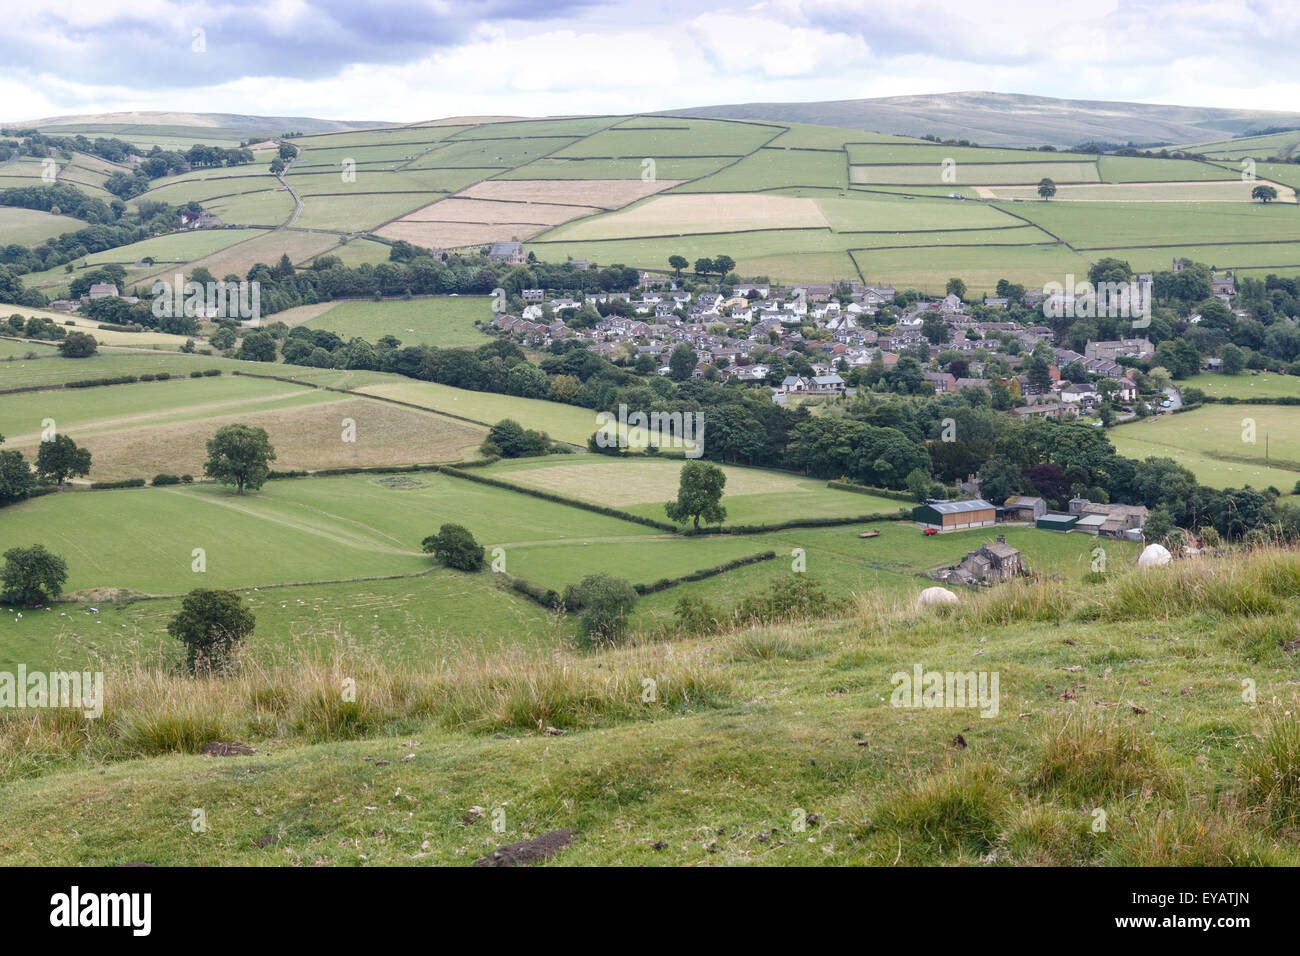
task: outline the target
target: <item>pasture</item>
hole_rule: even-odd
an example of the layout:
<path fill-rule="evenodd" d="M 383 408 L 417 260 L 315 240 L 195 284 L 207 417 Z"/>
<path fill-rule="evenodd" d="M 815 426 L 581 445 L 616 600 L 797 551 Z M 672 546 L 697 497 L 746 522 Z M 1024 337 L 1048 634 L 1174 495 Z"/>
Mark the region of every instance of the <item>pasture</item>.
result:
<path fill-rule="evenodd" d="M 665 521 L 664 503 L 676 497 L 683 461 L 637 457 L 621 461 L 593 455 L 528 459 L 497 463 L 479 473 L 531 487 Z M 828 488 L 825 481 L 777 471 L 721 464 L 727 480 L 723 501 L 728 513 L 725 524 L 777 523 L 793 518 L 849 517 L 868 514 L 895 513 L 907 504 L 898 500 Z"/>
<path fill-rule="evenodd" d="M 405 345 L 425 344 L 440 348 L 481 346 L 492 340 L 475 323 L 489 324 L 493 316 L 490 298 L 448 296 L 402 300 L 339 302 L 303 322 L 307 328 L 328 330 L 347 340 L 358 336 L 372 343 L 387 335 L 395 336 Z"/>
<path fill-rule="evenodd" d="M 0 235 L 4 240 L 4 244 L 17 244 L 33 247 L 48 239 L 53 238 L 63 233 L 79 231 L 87 225 L 83 222 L 70 216 L 56 215 L 41 211 L 15 207 L 0 207 Z"/>
<path fill-rule="evenodd" d="M 1276 398 L 1283 397 L 1300 398 L 1300 377 L 1267 372 L 1252 373 L 1245 372 L 1237 375 L 1227 375 L 1215 373 L 1202 373 L 1185 378 L 1180 384 L 1184 388 L 1194 387 L 1213 397 L 1231 397 L 1248 400 L 1252 398 Z"/>
<path fill-rule="evenodd" d="M 1287 495 L 1300 479 L 1300 416 L 1293 407 L 1260 405 L 1207 405 L 1189 412 L 1158 417 L 1113 428 L 1108 434 L 1120 454 L 1139 460 L 1150 456 L 1171 458 L 1193 471 L 1201 483 L 1217 488 L 1250 486 L 1260 490 L 1272 486 Z"/>

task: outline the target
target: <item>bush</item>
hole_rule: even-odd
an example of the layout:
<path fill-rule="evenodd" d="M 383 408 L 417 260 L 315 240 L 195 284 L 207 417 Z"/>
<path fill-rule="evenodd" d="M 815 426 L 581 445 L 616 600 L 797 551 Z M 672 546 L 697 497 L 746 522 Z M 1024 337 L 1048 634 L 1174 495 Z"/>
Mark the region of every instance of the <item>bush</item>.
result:
<path fill-rule="evenodd" d="M 187 651 L 187 664 L 194 673 L 224 672 L 230 669 L 234 661 L 234 656 L 245 637 L 252 633 L 255 622 L 254 615 L 246 608 L 240 595 L 232 591 L 200 588 L 192 591 L 183 599 L 181 610 L 167 625 L 168 633 L 185 644 Z"/>
<path fill-rule="evenodd" d="M 625 580 L 602 572 L 585 576 L 579 584 L 566 589 L 565 600 L 566 607 L 582 609 L 580 628 L 582 635 L 590 642 L 616 644 L 625 632 L 628 615 L 635 603 L 637 594 L 633 586 Z"/>
<path fill-rule="evenodd" d="M 131 479 L 123 479 L 108 481 L 99 481 L 91 483 L 90 488 L 96 490 L 103 490 L 144 487 L 146 483 L 144 478 L 133 478 Z"/>
<path fill-rule="evenodd" d="M 485 562 L 485 549 L 479 545 L 470 532 L 461 525 L 448 523 L 442 525 L 438 534 L 426 537 L 422 542 L 422 549 L 427 553 L 431 553 L 446 566 L 460 570 L 470 572 L 481 570 Z"/>
<path fill-rule="evenodd" d="M 181 476 L 180 479 L 183 484 L 191 484 L 194 480 L 191 474 L 186 473 Z"/>
<path fill-rule="evenodd" d="M 161 473 L 153 477 L 151 484 L 156 487 L 160 486 L 175 485 L 180 484 L 182 479 L 176 475 L 164 473 Z"/>

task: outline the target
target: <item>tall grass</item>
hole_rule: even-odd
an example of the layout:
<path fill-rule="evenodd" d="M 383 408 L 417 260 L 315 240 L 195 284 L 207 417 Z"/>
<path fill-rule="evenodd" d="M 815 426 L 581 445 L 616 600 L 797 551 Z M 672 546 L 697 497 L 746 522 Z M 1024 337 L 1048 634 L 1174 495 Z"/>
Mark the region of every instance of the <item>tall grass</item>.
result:
<path fill-rule="evenodd" d="M 105 672 L 103 716 L 89 721 L 77 710 L 49 708 L 7 711 L 0 716 L 0 780 L 35 774 L 79 756 L 106 761 L 173 753 L 195 753 L 213 741 L 296 740 L 306 742 L 353 739 L 434 724 L 456 732 L 535 731 L 554 726 L 569 730 L 720 705 L 730 699 L 732 683 L 725 671 L 698 654 L 651 646 L 586 658 L 567 653 L 509 652 L 426 667 L 353 661 L 337 654 L 332 660 L 278 665 L 247 663 L 229 677 L 190 677 L 171 670 L 134 666 Z"/>
<path fill-rule="evenodd" d="M 1289 712 L 1269 714 L 1263 734 L 1248 748 L 1238 768 L 1238 774 L 1243 784 L 1243 795 L 1250 810 L 1267 816 L 1276 827 L 1300 828 L 1300 719 L 1292 708 Z"/>
<path fill-rule="evenodd" d="M 1121 799 L 1136 793 L 1168 792 L 1172 779 L 1163 753 L 1137 728 L 1120 724 L 1117 719 L 1105 717 L 1090 709 L 1082 709 L 1078 713 L 1059 720 L 1045 732 L 1034 783 L 1041 788 L 1055 790 L 1073 799 L 1096 802 Z"/>

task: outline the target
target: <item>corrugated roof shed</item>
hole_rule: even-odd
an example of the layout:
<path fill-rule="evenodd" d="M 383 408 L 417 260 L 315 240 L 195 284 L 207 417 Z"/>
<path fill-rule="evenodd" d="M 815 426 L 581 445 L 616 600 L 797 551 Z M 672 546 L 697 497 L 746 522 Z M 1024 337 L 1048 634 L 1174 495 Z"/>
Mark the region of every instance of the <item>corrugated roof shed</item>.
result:
<path fill-rule="evenodd" d="M 925 503 L 939 514 L 955 514 L 994 509 L 993 505 L 982 499 L 962 500 L 964 501 L 949 501 L 929 500 Z"/>

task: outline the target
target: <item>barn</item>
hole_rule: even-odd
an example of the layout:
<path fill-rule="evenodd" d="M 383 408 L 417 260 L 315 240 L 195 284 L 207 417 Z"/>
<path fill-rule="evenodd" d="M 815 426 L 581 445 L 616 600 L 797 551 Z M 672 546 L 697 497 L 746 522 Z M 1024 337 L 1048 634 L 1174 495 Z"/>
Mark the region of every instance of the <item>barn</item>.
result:
<path fill-rule="evenodd" d="M 942 531 L 955 530 L 994 525 L 996 521 L 996 508 L 990 502 L 977 498 L 968 500 L 956 501 L 929 499 L 913 509 L 913 520 L 919 524 Z"/>

